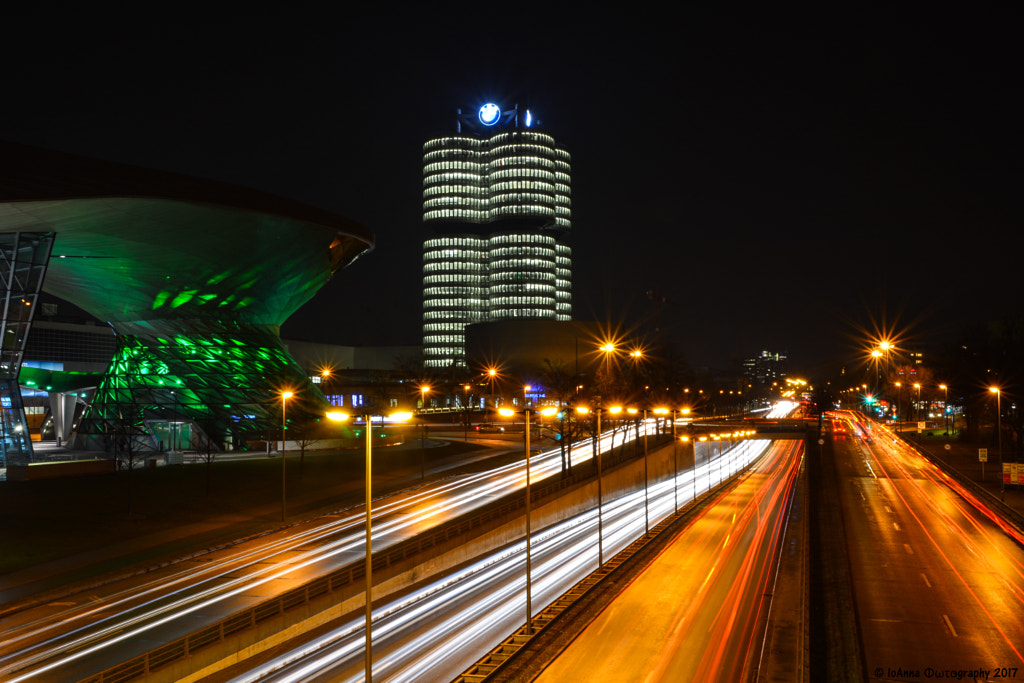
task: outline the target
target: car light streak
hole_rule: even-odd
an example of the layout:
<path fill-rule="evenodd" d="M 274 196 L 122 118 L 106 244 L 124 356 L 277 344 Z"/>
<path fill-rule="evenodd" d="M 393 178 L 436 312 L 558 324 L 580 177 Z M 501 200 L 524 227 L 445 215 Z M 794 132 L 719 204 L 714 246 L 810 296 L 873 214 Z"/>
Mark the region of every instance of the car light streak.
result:
<path fill-rule="evenodd" d="M 883 450 L 889 455 L 889 464 L 883 463 L 877 452 L 871 454 L 876 466 L 889 483 L 890 489 L 901 502 L 907 513 L 913 518 L 936 553 L 950 569 L 952 574 L 978 607 L 980 611 L 1023 665 L 1024 657 L 1018 648 L 1019 638 L 1011 638 L 993 614 L 988 603 L 998 601 L 1000 597 L 985 584 L 967 580 L 961 567 L 952 559 L 935 535 L 936 525 L 921 519 L 926 513 L 932 515 L 951 532 L 951 539 L 956 541 L 974 557 L 973 561 L 986 569 L 991 576 L 1001 579 L 1010 589 L 1007 593 L 1020 607 L 1024 605 L 1024 590 L 1020 584 L 1023 576 L 1021 562 L 999 551 L 1001 541 L 979 524 L 972 514 L 972 510 L 991 520 L 994 514 L 971 495 L 961 495 L 962 489 L 914 450 L 902 444 L 886 445 Z M 928 502 L 918 510 L 909 497 Z M 957 501 L 957 496 L 971 504 L 969 509 Z M 1009 533 L 1009 537 L 1020 543 L 1019 534 Z M 984 543 L 993 549 L 981 549 L 975 544 Z M 956 510 L 958 514 L 954 517 L 946 508 Z M 929 490 L 924 489 L 923 482 L 930 482 Z M 973 566 L 968 569 L 973 573 L 979 570 Z M 1005 525 L 996 523 L 996 527 L 1002 529 Z M 890 475 L 890 469 L 898 476 Z"/>
<path fill-rule="evenodd" d="M 780 539 L 785 526 L 785 511 L 798 475 L 802 443 L 777 444 L 736 486 L 718 498 L 673 541 L 645 571 L 633 580 L 612 607 L 604 611 L 536 681 L 541 682 L 571 680 L 609 681 L 639 677 L 645 680 L 744 680 L 752 658 L 761 650 L 754 643 L 768 606 L 767 592 Z M 730 542 L 723 547 L 722 538 L 729 534 Z"/>
<path fill-rule="evenodd" d="M 522 622 L 523 586 L 525 543 L 518 543 L 447 578 L 373 611 L 375 650 L 379 657 L 373 669 L 376 680 L 403 681 L 450 677 L 452 672 L 436 670 L 442 660 L 457 670 L 494 644 L 488 640 L 471 652 L 455 655 L 452 651 L 486 633 L 506 633 Z M 553 600 L 596 567 L 597 511 L 593 509 L 537 533 L 533 536 L 535 609 L 539 614 L 545 601 Z M 233 683 L 252 683 L 261 679 L 297 682 L 328 674 L 333 680 L 361 680 L 360 660 L 364 635 L 360 618 L 345 621 L 325 636 L 233 679 Z M 644 491 L 639 490 L 604 503 L 606 547 L 614 554 L 644 533 L 643 509 Z M 703 467 L 712 468 L 726 478 L 758 458 L 769 445 L 766 441 L 746 441 L 726 451 Z M 659 521 L 674 511 L 673 487 L 688 486 L 693 473 L 681 472 L 679 476 L 650 485 L 649 492 L 652 519 Z"/>
<path fill-rule="evenodd" d="M 321 522 L 311 529 L 293 532 L 288 538 L 267 542 L 252 550 L 230 551 L 220 560 L 201 567 L 184 566 L 165 575 L 126 590 L 115 591 L 98 603 L 93 601 L 35 619 L 5 630 L 4 654 L 0 655 L 0 675 L 22 672 L 14 681 L 46 673 L 189 615 L 240 596 L 271 582 L 297 575 L 300 571 L 351 554 L 357 560 L 364 540 L 360 506 L 351 506 L 344 518 Z M 453 514 L 462 513 L 499 496 L 510 494 L 525 486 L 525 468 L 522 463 L 513 463 L 488 472 L 459 476 L 384 499 L 374 508 L 375 537 L 381 550 L 425 528 L 442 523 Z M 561 471 L 560 455 L 557 449 L 535 455 L 531 482 L 538 482 Z M 572 449 L 575 465 L 586 462 L 592 454 L 590 441 L 582 441 Z M 630 442 L 637 430 L 625 430 L 619 445 Z M 611 434 L 600 438 L 602 451 L 611 445 Z M 650 427 L 641 423 L 639 431 L 642 437 Z M 183 619 L 181 628 L 195 628 L 194 623 L 185 625 Z"/>
<path fill-rule="evenodd" d="M 240 611 L 263 597 L 254 595 L 256 588 L 302 576 L 303 571 L 317 576 L 361 558 L 363 545 L 362 506 L 352 506 L 336 513 L 342 517 L 318 520 L 310 529 L 292 529 L 286 539 L 262 539 L 255 548 L 243 547 L 222 551 L 215 561 L 196 567 L 182 562 L 126 589 L 115 589 L 101 598 L 54 612 L 49 608 L 39 610 L 47 613 L 5 630 L 4 644 L 0 645 L 0 675 L 17 682 L 41 675 L 55 677 L 62 666 L 132 642 L 132 646 L 114 656 L 126 658 L 139 648 L 137 636 L 165 626 L 181 634 L 197 627 L 194 615 L 220 604 L 220 611 Z M 375 546 L 382 550 L 414 534 L 525 486 L 525 466 L 521 461 L 485 472 L 456 476 L 383 498 L 374 505 Z M 708 490 L 748 463 L 755 442 L 743 442 L 738 446 L 700 458 L 697 467 L 649 487 L 651 520 L 658 520 L 674 512 L 673 489 L 678 491 L 680 500 Z M 644 531 L 642 521 L 606 523 L 604 536 L 610 552 L 616 552 Z M 614 445 L 622 446 L 653 431 L 654 418 L 633 427 L 603 433 L 597 442 L 602 453 Z M 561 472 L 561 454 L 555 449 L 532 456 L 532 484 Z M 574 467 L 584 464 L 594 456 L 591 440 L 582 440 L 571 449 Z M 604 504 L 608 514 L 637 507 L 637 495 L 642 503 L 643 491 Z M 571 558 L 563 556 L 564 563 L 590 570 L 597 562 L 582 548 Z M 593 510 L 577 523 L 590 524 L 597 515 Z M 793 407 L 783 407 L 778 417 L 791 411 Z M 538 585 L 547 585 L 548 578 L 538 578 Z"/>

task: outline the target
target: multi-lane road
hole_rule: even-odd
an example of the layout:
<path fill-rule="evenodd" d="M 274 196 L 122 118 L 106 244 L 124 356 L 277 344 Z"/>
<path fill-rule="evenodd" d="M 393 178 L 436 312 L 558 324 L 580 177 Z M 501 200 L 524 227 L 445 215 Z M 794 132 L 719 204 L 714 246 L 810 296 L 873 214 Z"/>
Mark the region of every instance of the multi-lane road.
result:
<path fill-rule="evenodd" d="M 4 606 L 0 613 L 0 681 L 40 680 L 73 681 L 109 667 L 241 611 L 331 571 L 361 561 L 365 553 L 364 514 L 361 506 L 226 549 L 187 559 L 152 572 L 65 595 L 50 601 Z M 480 473 L 451 477 L 380 500 L 374 504 L 374 547 L 377 552 L 497 499 L 522 490 L 525 484 L 525 466 L 521 462 Z M 560 472 L 560 459 L 557 450 L 533 456 L 532 482 L 537 482 Z M 573 463 L 585 463 L 591 456 L 590 442 L 581 442 L 574 450 Z M 603 449 L 610 446 L 610 436 L 602 439 Z M 627 432 L 617 443 L 634 435 Z"/>
<path fill-rule="evenodd" d="M 803 451 L 803 442 L 783 441 L 773 443 L 762 458 L 732 487 L 683 530 L 646 570 L 580 634 L 537 680 L 545 682 L 573 680 L 602 681 L 742 681 L 757 667 L 761 652 L 760 637 L 768 610 L 778 541 L 786 523 L 786 513 Z"/>
<path fill-rule="evenodd" d="M 374 608 L 374 681 L 451 680 L 525 621 L 525 543 L 518 543 L 477 560 L 474 564 Z M 312 681 L 364 681 L 364 623 L 360 614 L 337 620 L 326 633 L 291 644 L 281 654 L 262 662 L 237 667 L 230 676 L 217 676 L 217 680 L 247 683 L 264 680 L 293 683 Z M 598 567 L 596 508 L 539 531 L 532 538 L 533 612 L 536 613 Z M 677 499 L 681 505 L 690 501 L 695 489 L 698 495 L 715 487 L 762 456 L 770 442 L 745 439 L 713 453 L 711 458 L 670 478 L 652 484 L 646 493 L 651 525 L 673 514 Z M 605 558 L 610 557 L 645 532 L 645 490 L 640 490 L 606 501 L 603 508 Z M 731 546 L 726 554 L 734 565 L 749 566 L 744 551 L 733 553 Z M 753 482 L 746 491 L 762 504 L 764 496 Z M 731 526 L 727 520 L 715 520 L 722 529 Z M 722 548 L 706 547 L 709 557 Z M 730 515 L 736 511 L 731 509 L 721 514 Z"/>
<path fill-rule="evenodd" d="M 865 677 L 874 680 L 919 680 L 962 677 L 968 680 L 1024 680 L 1024 538 L 987 506 L 885 428 L 854 413 L 845 413 L 832 446 L 854 599 L 859 625 Z"/>
<path fill-rule="evenodd" d="M 853 600 L 861 670 L 868 679 L 885 680 L 976 674 L 978 679 L 1024 678 L 1024 538 L 995 513 L 881 426 L 853 413 L 844 413 L 824 450 L 837 492 L 823 503 L 838 509 Z M 721 451 L 707 443 L 697 445 L 696 464 L 648 487 L 650 524 L 753 461 L 753 467 L 690 524 L 662 555 L 544 673 L 551 681 L 595 667 L 586 677 L 600 681 L 601 672 L 621 672 L 625 662 L 639 678 L 741 680 L 756 668 L 773 564 L 804 442 L 747 442 Z M 0 680 L 73 680 L 260 601 L 316 576 L 363 559 L 362 509 L 354 508 L 268 537 L 132 579 L 0 615 Z M 374 607 L 375 678 L 380 681 L 451 678 L 524 622 L 524 543 L 516 543 Z M 523 488 L 525 474 L 521 464 L 438 482 L 378 501 L 374 537 L 381 549 L 474 507 Z M 271 655 L 221 674 L 221 680 L 361 680 L 364 635 L 361 617 L 353 614 Z M 547 528 L 533 530 L 533 611 L 537 612 L 596 566 L 596 509 Z M 605 558 L 644 532 L 644 490 L 607 497 L 603 511 Z M 560 471 L 557 451 L 534 457 L 534 482 Z M 591 456 L 588 442 L 573 455 L 577 464 Z"/>

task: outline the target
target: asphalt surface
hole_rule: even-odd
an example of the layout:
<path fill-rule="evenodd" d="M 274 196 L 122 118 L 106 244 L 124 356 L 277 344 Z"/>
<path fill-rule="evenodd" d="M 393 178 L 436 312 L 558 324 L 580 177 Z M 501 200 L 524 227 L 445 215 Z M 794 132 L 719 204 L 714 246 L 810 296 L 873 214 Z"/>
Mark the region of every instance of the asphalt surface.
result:
<path fill-rule="evenodd" d="M 833 442 L 839 495 L 866 680 L 886 681 L 965 677 L 969 680 L 1024 679 L 1024 537 L 998 517 L 982 499 L 952 483 L 941 470 L 876 423 L 848 421 L 854 428 Z M 857 424 L 867 427 L 858 434 Z"/>
<path fill-rule="evenodd" d="M 778 543 L 785 526 L 788 505 L 799 468 L 803 442 L 776 442 L 754 467 L 681 532 L 667 548 L 612 602 L 536 680 L 543 681 L 586 680 L 590 681 L 703 680 L 737 681 L 749 677 L 760 659 L 760 638 L 756 637 L 765 623 Z"/>

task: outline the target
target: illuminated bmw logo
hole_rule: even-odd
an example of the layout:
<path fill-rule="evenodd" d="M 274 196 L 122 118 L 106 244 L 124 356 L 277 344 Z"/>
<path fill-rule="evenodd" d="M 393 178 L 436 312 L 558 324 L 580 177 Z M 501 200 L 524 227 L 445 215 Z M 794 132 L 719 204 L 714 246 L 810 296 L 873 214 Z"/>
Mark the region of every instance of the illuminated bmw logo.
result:
<path fill-rule="evenodd" d="M 478 116 L 480 121 L 483 125 L 490 126 L 498 122 L 501 111 L 497 105 L 493 103 L 487 103 L 480 108 Z"/>

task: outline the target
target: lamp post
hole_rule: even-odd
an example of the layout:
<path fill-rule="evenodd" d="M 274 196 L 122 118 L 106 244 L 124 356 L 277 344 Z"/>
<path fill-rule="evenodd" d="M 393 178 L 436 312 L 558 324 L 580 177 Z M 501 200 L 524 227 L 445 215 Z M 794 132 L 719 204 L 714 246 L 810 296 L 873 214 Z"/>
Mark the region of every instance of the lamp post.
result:
<path fill-rule="evenodd" d="M 496 401 L 494 394 L 494 382 L 498 373 L 497 369 L 493 367 L 487 369 L 486 374 L 488 378 L 490 392 L 492 405 L 493 407 L 497 408 Z"/>
<path fill-rule="evenodd" d="M 594 408 L 596 423 L 595 444 L 596 442 L 596 453 L 598 496 L 597 508 L 598 514 L 598 537 L 599 567 L 603 566 L 603 502 L 602 479 L 602 460 L 600 438 L 601 440 L 601 414 L 602 410 L 599 406 Z M 584 406 L 576 406 L 576 412 L 581 415 L 585 415 L 589 413 L 590 409 Z M 615 406 L 610 410 L 617 412 Z"/>
<path fill-rule="evenodd" d="M 526 400 L 524 395 L 524 445 L 526 465 L 526 480 L 525 491 L 526 515 L 526 596 L 527 633 L 532 633 L 532 569 L 531 546 L 531 487 L 530 432 L 530 408 L 526 407 Z M 516 411 L 509 409 L 500 409 L 499 414 L 506 417 L 511 417 L 515 415 Z M 542 410 L 541 415 L 552 415 L 558 412 L 556 408 L 552 407 Z M 528 391 L 530 387 L 523 387 Z"/>
<path fill-rule="evenodd" d="M 898 431 L 902 433 L 902 425 L 903 421 L 902 418 L 904 414 L 902 410 L 902 382 L 895 382 L 898 391 L 897 394 L 897 413 Z"/>
<path fill-rule="evenodd" d="M 667 415 L 671 413 L 672 419 L 673 462 L 674 464 L 673 485 L 674 505 L 674 511 L 678 513 L 677 476 L 678 478 L 678 463 L 676 439 L 676 429 L 675 420 L 677 410 L 670 410 L 666 408 L 655 408 L 653 412 L 657 415 Z"/>
<path fill-rule="evenodd" d="M 281 449 L 282 467 L 282 521 L 286 521 L 286 439 L 286 410 L 287 400 L 293 396 L 293 392 L 289 391 L 281 391 L 282 407 L 282 445 Z"/>
<path fill-rule="evenodd" d="M 1001 500 L 1005 501 L 1005 481 L 1003 471 L 1003 458 L 1001 440 L 1001 389 L 998 387 L 990 387 L 989 391 L 996 394 L 997 398 L 997 433 L 999 457 L 1000 467 L 999 465 L 1000 494 Z"/>
<path fill-rule="evenodd" d="M 920 422 L 919 418 L 920 418 L 921 391 L 921 387 L 920 383 L 914 383 L 914 387 L 917 391 L 918 397 L 917 395 L 918 400 L 915 407 L 914 412 L 915 417 L 917 422 Z"/>
<path fill-rule="evenodd" d="M 421 385 L 420 389 L 421 397 L 421 459 L 421 481 L 425 481 L 425 438 L 427 429 L 426 414 L 426 396 L 432 388 L 428 385 Z"/>
<path fill-rule="evenodd" d="M 599 347 L 600 351 L 604 354 L 602 365 L 604 369 L 603 378 L 599 378 L 597 385 L 599 389 L 603 385 L 605 389 L 612 389 L 611 374 L 611 357 L 616 352 L 616 348 L 615 344 L 611 342 L 607 342 Z"/>
<path fill-rule="evenodd" d="M 178 426 L 177 428 L 178 416 L 178 399 L 176 391 L 172 390 L 171 393 L 174 399 L 174 419 L 170 425 L 171 429 L 171 449 L 170 447 L 171 452 L 177 452 L 177 434 Z"/>
<path fill-rule="evenodd" d="M 879 349 L 875 349 L 871 351 L 871 355 L 874 360 L 876 367 L 876 377 L 875 392 L 877 393 L 881 385 L 880 378 L 881 361 L 880 360 L 882 353 Z"/>
<path fill-rule="evenodd" d="M 938 387 L 944 391 L 944 402 L 943 406 L 944 420 L 944 430 L 948 442 L 949 432 L 950 432 L 949 425 L 948 393 L 948 386 L 945 384 L 940 384 Z"/>
<path fill-rule="evenodd" d="M 363 417 L 366 426 L 365 473 L 365 630 L 365 682 L 371 683 L 372 679 L 372 415 L 367 413 Z M 412 418 L 412 412 L 399 412 L 388 416 L 393 421 L 406 421 Z M 326 417 L 335 421 L 343 421 L 348 419 L 350 415 L 340 412 L 329 412 Z"/>
<path fill-rule="evenodd" d="M 468 443 L 468 428 L 470 419 L 469 396 L 470 385 L 468 384 L 463 385 L 464 393 L 464 441 Z"/>
<path fill-rule="evenodd" d="M 705 442 L 707 446 L 706 455 L 706 462 L 708 471 L 707 476 L 707 480 L 708 484 L 707 491 L 710 492 L 710 442 L 707 436 L 701 436 L 698 441 Z M 694 501 L 696 498 L 696 484 L 694 480 Z M 695 469 L 696 467 L 696 443 L 695 446 L 695 454 L 694 458 L 695 462 Z"/>
<path fill-rule="evenodd" d="M 644 458 L 644 475 L 645 485 L 644 490 L 645 512 L 645 536 L 649 531 L 649 510 L 648 487 L 648 465 L 647 416 L 647 409 L 643 408 L 643 420 L 644 432 L 643 436 Z"/>

